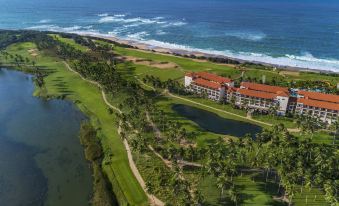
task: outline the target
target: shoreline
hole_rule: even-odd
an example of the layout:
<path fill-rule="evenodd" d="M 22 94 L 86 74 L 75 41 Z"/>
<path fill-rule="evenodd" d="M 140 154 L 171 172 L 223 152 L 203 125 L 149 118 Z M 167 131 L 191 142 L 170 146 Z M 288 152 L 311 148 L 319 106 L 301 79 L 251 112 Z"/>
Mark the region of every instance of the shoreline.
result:
<path fill-rule="evenodd" d="M 338 74 L 339 72 L 328 70 L 315 69 L 299 67 L 295 67 L 284 65 L 273 64 L 260 61 L 251 61 L 238 58 L 234 58 L 229 56 L 197 51 L 191 51 L 183 49 L 175 49 L 157 46 L 141 42 L 136 40 L 132 40 L 120 38 L 112 35 L 96 34 L 92 34 L 79 32 L 69 33 L 72 34 L 76 34 L 81 36 L 94 38 L 106 40 L 131 47 L 135 49 L 162 54 L 168 55 L 179 56 L 187 58 L 207 60 L 210 58 L 218 59 L 226 61 L 231 61 L 233 65 L 242 64 L 246 63 L 251 64 L 264 65 L 262 66 L 270 67 L 273 69 L 279 69 L 288 71 L 303 72 L 309 72 L 331 74 Z M 227 63 L 220 63 L 223 64 L 229 64 Z"/>

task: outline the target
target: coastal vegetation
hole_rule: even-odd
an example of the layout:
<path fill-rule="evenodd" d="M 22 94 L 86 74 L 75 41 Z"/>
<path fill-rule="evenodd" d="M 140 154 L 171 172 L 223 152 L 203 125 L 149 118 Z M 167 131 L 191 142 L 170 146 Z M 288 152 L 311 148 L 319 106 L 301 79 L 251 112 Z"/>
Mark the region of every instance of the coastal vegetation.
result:
<path fill-rule="evenodd" d="M 37 95 L 43 94 L 46 98 L 65 98 L 71 100 L 89 117 L 90 121 L 82 125 L 80 135 L 87 159 L 92 163 L 94 183 L 93 205 L 106 205 L 115 204 L 106 200 L 115 196 L 119 205 L 148 205 L 147 193 L 153 194 L 168 205 L 245 205 L 250 204 L 265 205 L 308 204 L 312 205 L 337 204 L 338 172 L 338 152 L 336 142 L 314 142 L 314 134 L 319 128 L 308 120 L 293 121 L 259 115 L 253 119 L 246 118 L 246 113 L 231 106 L 214 103 L 186 93 L 183 89 L 181 82 L 183 75 L 186 71 L 210 71 L 239 80 L 261 81 L 264 74 L 268 84 L 281 85 L 306 82 L 315 83 L 321 79 L 329 84 L 323 87 L 329 92 L 336 93 L 335 84 L 339 78 L 333 75 L 313 74 L 298 72 L 298 77 L 260 66 L 242 64 L 226 65 L 208 61 L 204 59 L 193 59 L 138 50 L 112 42 L 73 35 L 53 34 L 34 32 L 26 34 L 18 32 L 22 39 L 8 39 L 8 32 L 4 32 L 0 57 L 1 64 L 36 73 Z M 225 135 L 205 130 L 196 123 L 174 111 L 172 107 L 178 104 L 186 105 L 218 114 L 222 118 L 245 122 L 263 128 L 256 134 L 248 134 L 241 138 L 236 135 Z M 130 169 L 125 149 L 122 142 L 126 140 L 131 147 L 134 160 L 146 184 L 145 192 L 138 183 Z M 109 101 L 117 110 L 109 109 L 104 102 L 98 85 L 102 88 Z M 301 131 L 292 133 L 287 129 L 300 127 Z M 30 50 L 35 49 L 37 55 L 31 55 Z M 87 83 L 84 79 L 94 82 L 99 85 Z M 67 64 L 78 73 L 71 72 Z M 336 137 L 338 128 L 333 130 Z"/>
<path fill-rule="evenodd" d="M 87 122 L 83 122 L 81 126 L 79 135 L 81 144 L 82 144 L 85 150 L 85 156 L 87 160 L 91 163 L 91 167 L 93 171 L 93 193 L 91 203 L 91 205 L 96 206 L 109 206 L 118 205 L 113 195 L 109 184 L 107 178 L 101 169 L 102 160 L 104 156 L 104 152 L 102 150 L 96 131 L 91 124 Z"/>

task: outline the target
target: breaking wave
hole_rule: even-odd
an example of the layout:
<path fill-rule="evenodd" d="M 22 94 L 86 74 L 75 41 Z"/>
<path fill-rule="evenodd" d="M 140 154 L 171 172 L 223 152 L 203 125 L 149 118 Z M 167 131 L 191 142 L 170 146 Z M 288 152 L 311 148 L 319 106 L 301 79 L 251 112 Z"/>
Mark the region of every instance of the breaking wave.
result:
<path fill-rule="evenodd" d="M 32 26 L 25 29 L 44 31 L 48 31 L 61 32 L 71 33 L 84 32 L 99 32 L 96 30 L 92 29 L 92 27 L 91 25 L 87 26 L 80 26 L 76 25 L 69 27 L 61 27 L 56 25 L 50 24 L 46 24 L 44 25 Z"/>
<path fill-rule="evenodd" d="M 233 31 L 229 32 L 225 32 L 225 36 L 233 37 L 238 38 L 243 40 L 252 41 L 260 41 L 266 38 L 266 34 L 262 32 L 247 31 Z"/>
<path fill-rule="evenodd" d="M 38 22 L 41 24 L 43 24 L 51 22 L 51 19 L 43 19 Z"/>
<path fill-rule="evenodd" d="M 148 18 L 136 17 L 128 17 L 124 14 L 108 15 L 110 14 L 105 13 L 104 14 L 100 14 L 97 16 L 101 17 L 98 21 L 98 23 L 102 24 L 111 23 L 115 23 L 124 24 L 125 27 L 135 27 L 143 25 L 160 25 L 163 27 L 179 27 L 185 25 L 186 23 L 182 21 L 171 21 L 167 20 L 163 17 Z"/>
<path fill-rule="evenodd" d="M 110 32 L 105 34 L 101 33 L 97 30 L 93 29 L 91 25 L 89 26 L 80 26 L 76 25 L 69 27 L 61 27 L 56 25 L 46 24 L 29 27 L 28 29 L 49 31 L 62 32 L 74 33 L 86 35 L 98 36 L 113 37 L 117 37 L 123 39 L 132 40 L 149 45 L 153 47 L 159 47 L 166 48 L 174 50 L 181 50 L 191 52 L 200 52 L 208 54 L 227 56 L 233 58 L 256 62 L 260 62 L 272 64 L 282 66 L 305 68 L 327 71 L 339 72 L 339 60 L 333 59 L 318 58 L 307 52 L 299 55 L 295 55 L 287 54 L 282 56 L 276 57 L 270 56 L 269 54 L 265 54 L 246 52 L 235 52 L 228 50 L 220 51 L 212 49 L 203 49 L 195 48 L 191 46 L 187 45 L 183 45 L 167 42 L 157 41 L 159 40 L 146 39 L 151 35 L 145 31 L 143 31 L 132 33 L 128 32 L 128 29 L 124 27 L 119 27 Z M 160 35 L 165 33 L 161 30 L 157 30 L 155 34 Z"/>
<path fill-rule="evenodd" d="M 304 54 L 299 56 L 286 54 L 286 55 L 279 57 L 273 57 L 269 55 L 265 54 L 246 52 L 235 52 L 227 50 L 221 51 L 210 49 L 200 49 L 196 48 L 186 45 L 182 45 L 154 40 L 144 40 L 136 39 L 143 43 L 154 46 L 166 48 L 174 50 L 182 50 L 192 52 L 199 52 L 209 54 L 225 56 L 237 59 L 256 62 L 260 62 L 283 66 L 302 68 L 314 69 L 326 71 L 339 72 L 339 60 L 333 59 L 323 59 L 315 57 L 309 53 Z"/>

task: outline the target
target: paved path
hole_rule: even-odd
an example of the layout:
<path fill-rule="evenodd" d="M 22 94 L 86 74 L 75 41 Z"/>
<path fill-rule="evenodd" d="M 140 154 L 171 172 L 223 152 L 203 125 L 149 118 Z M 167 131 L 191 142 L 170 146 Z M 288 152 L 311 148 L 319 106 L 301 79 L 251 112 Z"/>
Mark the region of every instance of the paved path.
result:
<path fill-rule="evenodd" d="M 155 196 L 151 194 L 148 193 L 145 182 L 142 177 L 136 166 L 136 165 L 133 159 L 130 147 L 126 139 L 123 141 L 127 154 L 130 168 L 139 183 L 148 197 L 151 204 L 151 205 L 158 206 L 163 206 L 166 204 L 163 202 Z M 71 68 L 67 62 L 63 61 L 67 69 L 76 74 L 83 80 L 95 85 L 99 88 L 101 89 L 103 99 L 106 105 L 113 109 L 114 110 L 120 112 L 118 113 L 122 113 L 122 111 L 108 102 L 106 95 L 102 88 L 102 87 L 99 83 L 85 78 L 79 73 Z M 118 132 L 120 135 L 121 130 L 120 126 L 119 127 Z"/>
<path fill-rule="evenodd" d="M 151 119 L 148 112 L 146 114 L 146 118 L 147 120 L 150 124 L 153 129 L 154 132 L 157 139 L 162 139 L 161 131 L 160 130 L 157 126 Z M 157 156 L 163 161 L 166 166 L 172 169 L 173 166 L 171 161 L 162 157 L 162 155 L 155 151 L 153 147 L 150 145 L 147 147 Z M 177 160 L 178 164 L 183 166 L 187 166 L 202 167 L 202 165 L 198 163 L 190 162 L 182 160 Z"/>
<path fill-rule="evenodd" d="M 264 125 L 269 126 L 273 126 L 273 124 L 253 119 L 252 117 L 248 116 L 245 117 L 237 114 L 220 109 L 204 104 L 182 97 L 175 95 L 166 90 L 162 93 L 170 97 L 179 99 L 197 105 L 204 107 L 220 112 L 230 115 L 238 117 L 244 119 Z M 137 78 L 138 81 L 145 86 L 155 91 L 156 90 L 155 88 L 151 86 L 146 84 L 139 79 Z M 300 132 L 300 129 L 296 128 L 288 128 L 288 131 L 291 132 Z"/>

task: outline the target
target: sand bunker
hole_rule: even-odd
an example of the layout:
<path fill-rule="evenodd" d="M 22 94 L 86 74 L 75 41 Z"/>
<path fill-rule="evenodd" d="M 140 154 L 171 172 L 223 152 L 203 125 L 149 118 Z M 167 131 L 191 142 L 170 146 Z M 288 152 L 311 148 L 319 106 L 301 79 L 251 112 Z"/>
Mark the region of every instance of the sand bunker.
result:
<path fill-rule="evenodd" d="M 297 71 L 289 71 L 285 70 L 287 71 L 282 71 L 278 74 L 280 74 L 284 76 L 286 75 L 291 76 L 300 76 L 300 73 Z"/>
<path fill-rule="evenodd" d="M 37 57 L 39 54 L 38 55 L 38 50 L 36 49 L 30 49 L 28 50 L 27 50 L 29 54 L 33 57 Z"/>
<path fill-rule="evenodd" d="M 154 67 L 161 69 L 169 69 L 178 68 L 180 67 L 176 64 L 172 62 L 165 62 L 155 61 L 147 59 L 139 58 L 129 56 L 126 56 L 122 57 L 123 60 L 132 62 L 136 64 L 149 66 Z"/>

